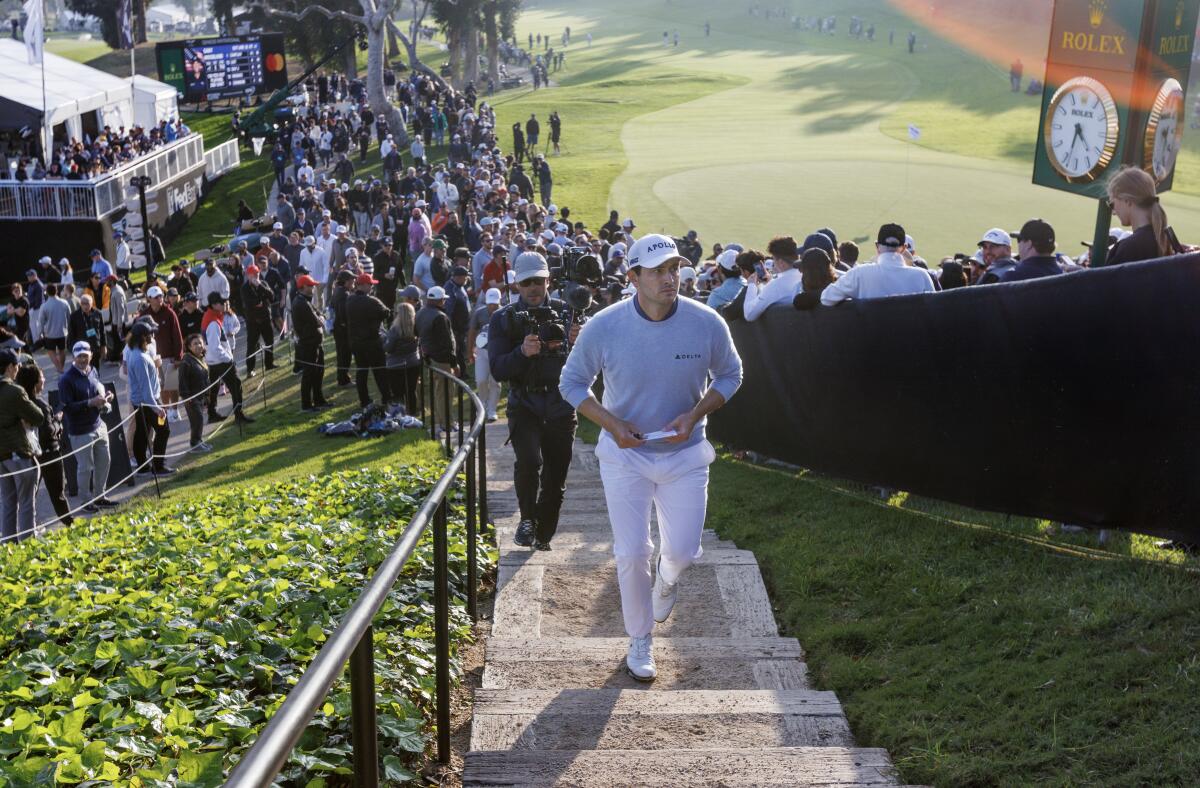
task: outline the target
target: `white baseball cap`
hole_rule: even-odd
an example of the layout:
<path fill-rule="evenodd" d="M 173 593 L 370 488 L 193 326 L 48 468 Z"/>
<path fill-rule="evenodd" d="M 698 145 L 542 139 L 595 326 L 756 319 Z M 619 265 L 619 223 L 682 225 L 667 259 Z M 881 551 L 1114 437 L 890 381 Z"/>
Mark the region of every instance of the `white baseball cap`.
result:
<path fill-rule="evenodd" d="M 915 245 L 915 241 L 911 235 L 906 235 L 906 240 L 905 244 L 909 250 L 911 252 L 915 253 L 916 250 Z"/>
<path fill-rule="evenodd" d="M 622 223 L 622 227 L 626 229 L 632 229 L 636 227 L 636 226 L 632 218 L 626 218 Z"/>
<path fill-rule="evenodd" d="M 426 293 L 426 299 L 432 301 L 442 300 L 446 298 L 446 293 L 443 287 L 434 285 Z"/>
<path fill-rule="evenodd" d="M 506 282 L 509 284 L 513 284 L 516 280 L 516 276 L 515 271 L 510 269 L 506 273 Z"/>
<path fill-rule="evenodd" d="M 306 246 L 312 246 L 316 245 L 316 239 L 313 235 L 309 235 L 305 237 L 304 242 Z"/>
<path fill-rule="evenodd" d="M 148 298 L 161 297 L 165 294 L 160 287 L 156 286 L 152 286 L 146 291 L 146 295 Z"/>
<path fill-rule="evenodd" d="M 44 256 L 39 259 L 39 263 L 42 264 L 47 265 L 51 264 L 52 260 L 50 256 Z"/>
<path fill-rule="evenodd" d="M 282 230 L 284 225 L 280 222 L 274 222 L 272 226 L 274 230 Z"/>
<path fill-rule="evenodd" d="M 501 304 L 502 294 L 498 288 L 489 288 L 485 293 L 485 304 Z"/>
<path fill-rule="evenodd" d="M 697 279 L 697 275 L 694 267 L 690 266 L 682 266 L 679 273 L 681 282 L 693 280 Z"/>
<path fill-rule="evenodd" d="M 1008 231 L 997 228 L 994 228 L 987 231 L 983 236 L 978 245 L 980 246 L 984 243 L 989 243 L 998 245 L 1011 246 L 1011 238 Z"/>
<path fill-rule="evenodd" d="M 72 347 L 72 353 L 74 358 L 84 354 L 91 355 L 92 351 L 91 346 L 85 341 L 78 341 Z"/>
<path fill-rule="evenodd" d="M 552 242 L 555 237 L 554 232 L 550 230 L 545 230 L 540 234 L 540 238 L 548 242 Z"/>
<path fill-rule="evenodd" d="M 631 246 L 627 255 L 627 262 L 630 267 L 657 268 L 673 260 L 684 259 L 679 253 L 675 241 L 668 236 L 657 234 L 649 234 L 639 239 Z"/>
<path fill-rule="evenodd" d="M 721 269 L 728 272 L 736 272 L 738 268 L 736 261 L 739 252 L 733 249 L 724 249 L 717 258 L 716 262 Z"/>
<path fill-rule="evenodd" d="M 556 204 L 551 203 L 547 208 L 547 212 L 550 214 L 557 214 L 558 208 Z"/>

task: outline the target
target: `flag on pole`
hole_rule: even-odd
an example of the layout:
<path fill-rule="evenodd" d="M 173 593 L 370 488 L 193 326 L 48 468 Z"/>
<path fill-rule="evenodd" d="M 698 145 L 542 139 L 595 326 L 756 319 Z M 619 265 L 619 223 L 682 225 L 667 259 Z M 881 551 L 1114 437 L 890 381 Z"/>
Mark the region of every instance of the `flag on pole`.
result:
<path fill-rule="evenodd" d="M 38 64 L 42 62 L 44 45 L 44 19 L 43 0 L 25 0 L 23 7 L 27 19 L 23 34 L 28 56 L 29 64 Z"/>
<path fill-rule="evenodd" d="M 908 127 L 908 134 L 911 140 L 915 141 L 920 139 L 921 135 L 921 129 L 915 125 L 911 124 Z"/>
<path fill-rule="evenodd" d="M 130 50 L 134 49 L 133 22 L 133 15 L 132 0 L 119 0 L 116 8 L 119 49 Z"/>

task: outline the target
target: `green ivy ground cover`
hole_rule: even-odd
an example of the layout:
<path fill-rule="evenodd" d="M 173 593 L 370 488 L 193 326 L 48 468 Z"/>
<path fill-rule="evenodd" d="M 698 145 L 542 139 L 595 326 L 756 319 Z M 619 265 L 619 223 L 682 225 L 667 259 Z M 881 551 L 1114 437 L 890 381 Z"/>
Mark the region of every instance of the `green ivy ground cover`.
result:
<path fill-rule="evenodd" d="M 216 786 L 251 744 L 387 552 L 440 472 L 438 467 L 355 471 L 193 497 L 153 513 L 147 506 L 127 514 L 78 523 L 72 528 L 0 552 L 0 787 L 42 784 L 99 784 L 125 786 Z M 426 747 L 434 689 L 432 543 L 428 533 L 375 621 L 377 685 L 385 778 L 392 783 L 405 781 Z M 282 775 L 285 784 L 321 787 L 350 771 L 349 681 L 343 675 Z M 472 633 L 465 606 L 466 546 L 461 507 L 455 506 L 450 527 L 451 641 L 459 644 Z M 481 571 L 491 565 L 495 556 L 480 550 Z"/>

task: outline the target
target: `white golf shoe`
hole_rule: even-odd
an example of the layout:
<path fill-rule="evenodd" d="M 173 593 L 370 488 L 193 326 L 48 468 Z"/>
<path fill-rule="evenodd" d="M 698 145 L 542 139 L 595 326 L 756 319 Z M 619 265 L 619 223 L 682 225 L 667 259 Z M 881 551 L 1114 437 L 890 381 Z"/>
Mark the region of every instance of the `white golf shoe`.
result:
<path fill-rule="evenodd" d="M 670 617 L 678 595 L 678 583 L 668 584 L 663 581 L 661 570 L 661 556 L 656 567 L 656 576 L 652 594 L 653 615 L 656 622 L 663 623 Z"/>
<path fill-rule="evenodd" d="M 656 678 L 657 672 L 652 653 L 653 635 L 647 635 L 643 637 L 635 637 L 631 638 L 626 661 L 627 670 L 634 679 L 647 682 L 652 681 Z"/>

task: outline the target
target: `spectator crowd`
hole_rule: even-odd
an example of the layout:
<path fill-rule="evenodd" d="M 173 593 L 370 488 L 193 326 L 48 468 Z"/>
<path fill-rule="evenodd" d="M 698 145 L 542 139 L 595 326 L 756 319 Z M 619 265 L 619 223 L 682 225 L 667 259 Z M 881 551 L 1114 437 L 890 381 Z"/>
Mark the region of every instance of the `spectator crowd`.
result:
<path fill-rule="evenodd" d="M 549 286 L 565 297 L 571 270 L 595 271 L 581 281 L 590 296 L 577 312 L 581 320 L 634 293 L 626 254 L 640 234 L 635 220 L 614 210 L 597 228 L 554 200 L 554 175 L 538 144 L 537 118 L 512 126 L 514 149 L 502 150 L 495 109 L 475 95 L 418 72 L 392 86 L 406 128 L 393 130 L 371 112 L 360 89 L 336 76 L 319 78 L 273 142 L 277 191 L 263 216 L 243 206 L 234 241 L 194 260 L 176 260 L 167 275 L 151 266 L 144 284 L 133 286 L 125 243 L 118 238 L 116 266 L 97 249 L 77 272 L 68 260 L 40 259 L 13 288 L 0 341 L 0 539 L 37 532 L 32 499 L 41 478 L 61 519 L 69 520 L 58 447 L 64 429 L 78 454 L 78 485 L 87 512 L 109 504 L 107 428 L 103 417 L 113 398 L 96 373 L 103 364 L 118 365 L 127 380 L 135 466 L 148 474 L 170 474 L 163 455 L 172 422 L 187 420 L 192 451 L 205 452 L 204 423 L 231 417 L 249 423 L 242 409 L 242 379 L 275 367 L 275 349 L 282 340 L 293 343 L 302 414 L 326 409 L 325 355 L 332 337 L 334 386 L 355 388 L 360 405 L 400 403 L 411 413 L 423 364 L 475 380 L 489 420 L 495 419 L 501 390 L 490 369 L 487 335 L 495 312 L 519 298 L 517 269 L 551 272 Z M 842 303 L 1071 274 L 1088 266 L 1061 253 L 1052 224 L 1035 217 L 1015 231 L 992 227 L 972 240 L 973 251 L 925 261 L 912 235 L 896 222 L 880 226 L 872 249 L 861 249 L 831 228 L 775 237 L 761 250 L 737 243 L 714 244 L 707 253 L 695 230 L 675 240 L 686 263 L 678 271 L 679 291 L 734 319 L 758 320 L 773 307 L 820 311 Z M 1114 230 L 1109 262 L 1128 262 L 1182 252 L 1146 172 L 1126 168 L 1109 181 L 1109 198 L 1124 230 Z M 59 408 L 47 406 L 43 368 L 58 378 Z M 452 416 L 435 408 L 435 427 L 453 430 Z M 216 410 L 221 389 L 231 396 L 229 414 Z M 554 112 L 551 142 L 557 148 L 562 121 Z M 357 169 L 378 166 L 380 177 L 360 177 Z M 22 356 L 45 354 L 41 368 Z"/>
<path fill-rule="evenodd" d="M 106 126 L 94 136 L 85 134 L 83 140 L 73 139 L 56 145 L 48 161 L 44 161 L 30 149 L 0 151 L 0 179 L 14 179 L 18 181 L 65 180 L 85 180 L 96 178 L 152 152 L 157 148 L 175 141 L 192 132 L 181 118 L 171 121 L 162 120 L 158 126 L 147 129 L 138 126 L 113 128 Z"/>

